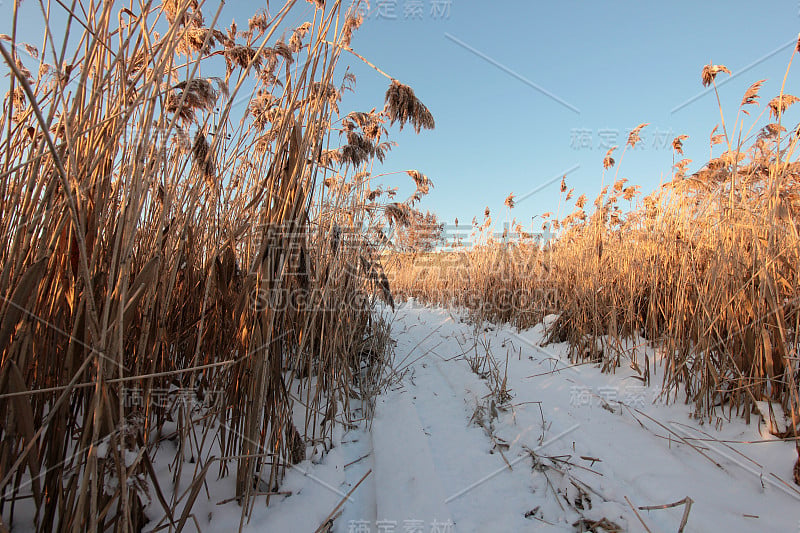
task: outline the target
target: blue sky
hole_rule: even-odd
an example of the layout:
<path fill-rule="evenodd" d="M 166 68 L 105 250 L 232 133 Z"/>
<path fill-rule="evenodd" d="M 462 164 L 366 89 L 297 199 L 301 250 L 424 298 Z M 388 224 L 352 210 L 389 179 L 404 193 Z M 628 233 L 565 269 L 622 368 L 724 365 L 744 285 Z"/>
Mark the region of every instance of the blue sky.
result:
<path fill-rule="evenodd" d="M 619 175 L 649 191 L 659 186 L 662 178 L 668 179 L 672 163 L 671 141 L 678 133 L 691 135 L 684 145 L 694 171 L 708 159 L 710 131 L 720 120 L 713 91 L 678 110 L 672 110 L 703 92 L 699 72 L 710 61 L 727 65 L 735 77 L 720 88 L 727 121 L 734 122 L 743 93 L 752 82 L 767 77 L 762 93 L 762 105 L 778 94 L 784 73 L 800 28 L 800 3 L 794 1 L 768 2 L 757 7 L 742 1 L 685 2 L 597 1 L 567 0 L 547 3 L 526 1 L 488 2 L 450 1 L 448 17 L 432 15 L 433 0 L 423 0 L 423 18 L 406 17 L 404 0 L 396 0 L 394 20 L 373 9 L 353 42 L 353 47 L 396 78 L 411 86 L 436 117 L 437 127 L 418 136 L 407 130 L 393 136 L 399 143 L 386 163 L 390 169 L 417 168 L 434 180 L 435 187 L 423 204 L 451 223 L 456 216 L 464 224 L 490 206 L 496 222 L 507 218 L 504 199 L 512 191 L 519 197 L 541 188 L 519 204 L 511 213 L 524 223 L 540 213 L 557 210 L 560 182 L 541 187 L 568 170 L 567 185 L 592 198 L 600 190 L 604 139 L 617 133 L 620 154 L 630 128 L 648 121 L 640 148 L 626 153 Z M 386 82 L 368 68 L 358 68 L 357 100 L 366 108 L 381 105 Z M 800 64 L 788 78 L 786 92 L 800 95 Z M 800 107 L 786 114 L 784 124 L 794 126 L 800 117 Z M 579 113 L 537 90 L 532 83 L 578 109 Z M 591 148 L 574 141 L 588 138 Z M 775 55 L 751 65 L 782 47 Z"/>
<path fill-rule="evenodd" d="M 618 160 L 629 129 L 648 121 L 640 147 L 626 154 L 618 174 L 649 193 L 669 177 L 672 161 L 671 139 L 678 134 L 690 135 L 684 146 L 693 172 L 708 159 L 710 130 L 720 121 L 714 92 L 705 92 L 700 82 L 700 69 L 710 61 L 727 65 L 735 76 L 719 88 L 728 122 L 733 123 L 742 94 L 752 82 L 766 78 L 762 93 L 762 105 L 777 95 L 800 27 L 800 0 L 767 2 L 758 7 L 745 1 L 667 2 L 565 0 L 546 3 L 527 1 L 481 2 L 462 0 L 372 0 L 371 10 L 353 41 L 353 48 L 396 78 L 412 87 L 436 118 L 437 128 L 417 135 L 410 129 L 391 128 L 391 138 L 399 143 L 376 173 L 417 169 L 429 176 L 436 185 L 420 207 L 437 212 L 443 221 L 467 223 L 489 206 L 497 223 L 507 220 L 503 200 L 513 191 L 519 200 L 511 215 L 527 225 L 533 216 L 558 209 L 560 176 L 568 171 L 567 186 L 592 198 L 600 191 L 602 160 L 609 141 L 620 145 Z M 356 93 L 346 95 L 342 110 L 381 108 L 388 81 L 354 58 L 347 58 L 357 76 Z M 19 30 L 21 40 L 40 41 L 38 3 L 24 2 Z M 262 3 L 231 0 L 226 5 L 219 23 L 226 27 L 234 16 L 241 27 Z M 410 179 L 401 174 L 384 178 L 388 186 L 400 186 L 402 195 L 413 191 Z M 800 59 L 787 80 L 786 92 L 800 96 Z M 800 104 L 785 115 L 783 124 L 793 127 L 800 119 Z M 313 8 L 306 2 L 299 2 L 298 21 Z M 0 33 L 10 33 L 10 20 L 3 19 Z M 209 18 L 215 4 L 207 1 L 205 12 Z M 561 208 L 562 217 L 572 208 Z"/>

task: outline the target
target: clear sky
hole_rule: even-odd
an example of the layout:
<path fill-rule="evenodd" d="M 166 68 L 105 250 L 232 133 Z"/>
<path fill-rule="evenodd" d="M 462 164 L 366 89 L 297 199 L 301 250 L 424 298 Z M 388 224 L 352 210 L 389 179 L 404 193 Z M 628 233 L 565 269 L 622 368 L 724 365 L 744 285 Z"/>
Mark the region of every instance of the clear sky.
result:
<path fill-rule="evenodd" d="M 700 71 L 710 61 L 730 67 L 734 77 L 719 88 L 730 129 L 745 89 L 753 82 L 766 77 L 762 92 L 762 105 L 777 95 L 800 28 L 800 0 L 755 3 L 738 0 L 649 2 L 626 0 L 499 1 L 439 0 L 372 0 L 371 9 L 352 43 L 355 50 L 413 89 L 434 115 L 437 125 L 434 131 L 390 130 L 393 140 L 400 142 L 377 173 L 417 168 L 432 179 L 435 186 L 421 207 L 437 212 L 443 221 L 467 223 L 490 206 L 496 222 L 507 220 L 503 200 L 513 191 L 519 202 L 511 214 L 526 225 L 534 215 L 557 210 L 560 176 L 568 172 L 567 185 L 592 198 L 600 189 L 603 156 L 609 143 L 621 145 L 615 156 L 618 161 L 629 129 L 648 121 L 640 147 L 626 154 L 618 174 L 648 193 L 669 177 L 672 161 L 671 140 L 677 134 L 687 134 L 686 157 L 694 159 L 689 171 L 697 170 L 709 157 L 709 132 L 720 121 L 715 96 L 700 85 Z M 367 110 L 382 106 L 388 81 L 353 58 L 352 65 L 357 76 L 356 95 L 347 95 L 341 109 Z M 40 41 L 38 2 L 25 1 L 19 32 L 21 40 Z M 219 23 L 226 27 L 235 16 L 241 28 L 262 2 L 228 1 Z M 787 81 L 786 92 L 800 96 L 800 58 Z M 400 185 L 402 195 L 413 190 L 407 175 L 386 177 L 386 185 Z M 799 104 L 785 115 L 784 124 L 793 128 L 800 119 Z M 0 33 L 10 33 L 10 17 L 0 22 Z M 299 1 L 299 8 L 311 14 L 312 6 Z M 210 1 L 204 10 L 208 15 L 216 4 Z M 563 217 L 572 207 L 560 210 Z"/>
<path fill-rule="evenodd" d="M 353 47 L 412 88 L 436 118 L 437 127 L 418 136 L 405 130 L 393 137 L 400 143 L 386 163 L 392 169 L 417 168 L 434 180 L 435 187 L 422 205 L 438 212 L 443 220 L 468 222 L 489 206 L 496 221 L 507 219 L 503 199 L 512 191 L 520 198 L 536 190 L 511 212 L 521 221 L 557 208 L 560 176 L 571 169 L 566 182 L 591 198 L 600 190 L 602 163 L 607 140 L 620 145 L 618 160 L 629 129 L 648 121 L 640 148 L 626 154 L 618 175 L 650 192 L 669 174 L 672 163 L 671 141 L 678 133 L 691 135 L 684 145 L 693 172 L 709 159 L 709 134 L 720 118 L 713 91 L 676 110 L 680 106 L 704 91 L 699 77 L 703 65 L 711 61 L 729 66 L 735 77 L 720 88 L 727 121 L 734 122 L 743 93 L 751 83 L 767 77 L 762 93 L 762 105 L 777 95 L 800 28 L 800 2 L 784 0 L 756 4 L 739 0 L 648 2 L 628 0 L 567 0 L 548 2 L 520 1 L 486 2 L 451 0 L 447 16 L 433 10 L 449 3 L 424 0 L 422 16 L 406 6 L 415 2 L 396 0 L 393 19 L 372 4 L 372 12 L 353 41 Z M 357 92 L 365 107 L 381 106 L 385 81 L 367 69 L 359 67 Z M 786 92 L 800 95 L 800 58 L 787 82 Z M 800 105 L 785 115 L 784 125 L 794 126 L 800 118 Z"/>

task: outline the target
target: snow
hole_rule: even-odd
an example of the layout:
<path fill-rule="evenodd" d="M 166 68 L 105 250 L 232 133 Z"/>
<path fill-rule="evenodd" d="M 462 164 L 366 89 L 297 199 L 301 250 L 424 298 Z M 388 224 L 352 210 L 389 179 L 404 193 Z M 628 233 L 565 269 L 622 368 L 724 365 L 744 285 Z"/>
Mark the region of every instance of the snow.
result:
<path fill-rule="evenodd" d="M 307 460 L 289 469 L 279 489 L 283 495 L 257 496 L 242 531 L 314 531 L 333 515 L 332 532 L 575 531 L 579 525 L 602 521 L 632 531 L 664 531 L 678 531 L 691 498 L 685 531 L 797 531 L 800 524 L 800 490 L 791 479 L 796 455 L 794 444 L 776 439 L 766 430 L 769 424 L 779 424 L 784 414 L 775 406 L 759 405 L 767 420 L 755 416 L 749 426 L 737 417 L 710 425 L 692 417 L 693 407 L 680 401 L 666 405 L 660 397 L 659 353 L 642 339 L 629 345 L 630 352 L 650 358 L 653 385 L 645 387 L 626 360 L 613 374 L 603 374 L 595 364 L 571 365 L 564 345 L 542 346 L 543 324 L 526 331 L 487 324 L 477 328 L 456 311 L 425 307 L 411 300 L 389 315 L 396 344 L 391 386 L 375 401 L 373 421 L 335 430 L 332 444 L 307 450 Z M 232 473 L 219 479 L 217 465 L 212 465 L 184 530 L 235 531 L 240 528 L 241 508 L 232 498 L 236 491 Z M 152 460 L 166 500 L 179 499 L 178 518 L 193 474 L 212 455 L 220 456 L 216 442 L 209 439 L 197 465 L 186 451 L 178 485 L 172 483 L 176 444 L 165 440 Z M 148 531 L 164 525 L 163 511 L 150 488 Z M 364 405 L 353 416 L 364 418 Z M 32 516 L 32 510 L 21 509 L 21 516 Z M 497 392 L 505 380 L 506 396 Z"/>
<path fill-rule="evenodd" d="M 494 400 L 486 380 L 472 371 L 464 349 L 475 346 L 475 329 L 454 311 L 426 308 L 411 301 L 396 312 L 393 326 L 399 370 L 405 370 L 402 380 L 379 400 L 372 430 L 376 515 L 364 514 L 371 531 L 379 531 L 384 518 L 399 531 L 412 520 L 423 520 L 430 531 L 434 517 L 454 524 L 452 531 L 574 530 L 576 521 L 605 519 L 633 532 L 646 530 L 630 505 L 634 505 L 650 531 L 678 531 L 686 505 L 643 511 L 637 507 L 660 506 L 692 498 L 685 531 L 794 531 L 800 522 L 800 492 L 791 480 L 796 453 L 793 444 L 774 439 L 759 422 L 748 425 L 736 417 L 714 428 L 692 417 L 692 406 L 680 402 L 664 405 L 657 384 L 645 388 L 634 370 L 624 366 L 606 375 L 593 365 L 571 366 L 567 358 L 567 345 L 538 346 L 543 337 L 542 325 L 524 332 L 490 325 L 478 330 L 477 354 L 488 346 L 503 375 L 508 358 L 507 387 L 512 397 L 505 406 Z M 634 348 L 656 362 L 659 354 L 641 340 Z M 336 531 L 355 531 L 354 522 L 338 521 Z M 660 366 L 653 367 L 652 384 L 660 383 Z"/>
<path fill-rule="evenodd" d="M 427 435 L 419 416 L 419 407 L 407 390 L 392 391 L 379 399 L 372 427 L 372 439 L 375 458 L 374 476 L 376 485 L 379 489 L 376 493 L 376 516 L 385 522 L 399 524 L 409 520 L 420 521 L 424 524 L 432 524 L 436 521 L 452 522 L 445 501 L 445 493 L 437 473 L 436 464 Z"/>

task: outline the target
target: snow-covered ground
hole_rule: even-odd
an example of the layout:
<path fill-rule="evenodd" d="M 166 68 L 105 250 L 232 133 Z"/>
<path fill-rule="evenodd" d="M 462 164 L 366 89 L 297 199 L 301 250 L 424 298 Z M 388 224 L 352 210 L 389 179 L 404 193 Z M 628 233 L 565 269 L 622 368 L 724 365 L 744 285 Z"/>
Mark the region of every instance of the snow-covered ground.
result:
<path fill-rule="evenodd" d="M 629 531 L 678 531 L 687 507 L 685 503 L 664 509 L 639 509 L 692 499 L 684 531 L 797 531 L 800 520 L 800 492 L 791 477 L 796 454 L 792 443 L 776 441 L 759 422 L 748 426 L 736 418 L 716 429 L 691 418 L 691 405 L 656 402 L 658 386 L 644 387 L 633 370 L 624 366 L 614 374 L 603 374 L 591 365 L 568 368 L 566 345 L 540 347 L 543 325 L 524 332 L 488 325 L 477 332 L 453 311 L 426 309 L 411 303 L 397 311 L 392 334 L 397 341 L 395 367 L 405 371 L 400 381 L 378 401 L 372 432 L 372 483 L 359 489 L 336 524 L 336 531 L 432 531 L 481 531 L 574 530 L 581 519 L 585 525 L 605 519 Z M 490 390 L 490 371 L 478 376 L 469 362 L 488 350 L 497 362 L 501 381 L 506 374 L 510 400 L 502 407 Z M 652 383 L 661 383 L 657 366 Z M 656 355 L 651 349 L 647 348 L 651 362 Z"/>
<path fill-rule="evenodd" d="M 657 352 L 644 341 L 630 348 L 650 360 L 653 386 L 645 387 L 627 361 L 613 374 L 604 374 L 594 365 L 569 365 L 566 345 L 542 346 L 543 324 L 524 332 L 488 324 L 476 328 L 454 310 L 433 309 L 408 301 L 388 316 L 396 342 L 391 383 L 376 402 L 371 427 L 362 408 L 354 407 L 355 424 L 335 429 L 332 443 L 307 449 L 307 459 L 290 469 L 275 495 L 256 497 L 248 520 L 241 522 L 242 508 L 233 500 L 235 472 L 220 478 L 218 466 L 208 458 L 221 456 L 215 438 L 203 439 L 199 425 L 196 441 L 203 453 L 184 450 L 182 463 L 172 441 L 164 440 L 152 460 L 163 497 L 171 506 L 176 526 L 183 518 L 185 531 L 332 531 L 340 533 L 410 533 L 490 531 L 679 531 L 685 521 L 684 531 L 800 531 L 800 489 L 792 480 L 796 453 L 793 443 L 778 441 L 757 416 L 749 426 L 737 417 L 719 424 L 705 424 L 691 417 L 693 407 L 680 401 L 666 406 L 658 397 L 660 376 Z M 153 487 L 149 487 L 148 531 L 162 530 L 169 525 Z M 14 531 L 31 526 L 34 509 L 29 500 L 24 500 L 15 517 Z M 191 480 L 207 466 L 205 483 L 192 487 Z M 182 511 L 189 500 L 195 500 L 190 513 Z M 260 483 L 256 490 L 269 493 L 270 488 Z M 179 466 L 177 486 L 171 482 Z"/>
<path fill-rule="evenodd" d="M 477 329 L 454 311 L 426 308 L 412 302 L 402 305 L 392 317 L 395 351 L 393 384 L 376 402 L 373 426 L 338 431 L 332 449 L 292 468 L 280 489 L 287 495 L 273 496 L 269 506 L 259 498 L 244 531 L 313 531 L 331 516 L 337 517 L 329 526 L 335 532 L 551 531 L 610 530 L 675 532 L 686 518 L 684 531 L 798 531 L 800 523 L 800 491 L 791 479 L 796 456 L 793 444 L 773 438 L 756 418 L 750 426 L 735 418 L 714 428 L 691 417 L 692 407 L 681 402 L 665 406 L 657 397 L 660 369 L 655 365 L 651 386 L 644 387 L 636 372 L 624 364 L 613 374 L 603 374 L 592 365 L 570 366 L 565 345 L 540 346 L 543 325 L 521 332 L 491 324 Z M 209 499 L 204 490 L 197 499 L 195 517 L 187 526 L 208 530 L 237 530 L 241 509 L 233 502 L 219 504 L 233 489 L 225 480 L 212 480 Z M 646 350 L 651 361 L 658 355 L 643 343 L 635 349 Z"/>

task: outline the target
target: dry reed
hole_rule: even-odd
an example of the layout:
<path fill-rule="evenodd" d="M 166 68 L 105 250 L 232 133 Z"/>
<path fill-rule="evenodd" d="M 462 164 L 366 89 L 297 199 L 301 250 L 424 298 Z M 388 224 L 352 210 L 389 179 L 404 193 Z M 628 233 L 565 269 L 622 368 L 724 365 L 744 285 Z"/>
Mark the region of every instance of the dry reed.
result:
<path fill-rule="evenodd" d="M 653 361 L 624 349 L 624 339 L 646 338 L 663 353 L 665 397 L 674 401 L 682 391 L 685 400 L 693 404 L 696 416 L 717 423 L 736 414 L 749 420 L 761 400 L 780 404 L 790 417 L 779 436 L 796 436 L 800 425 L 798 386 L 800 326 L 800 234 L 800 162 L 797 157 L 798 129 L 787 133 L 781 122 L 784 111 L 798 99 L 783 92 L 766 105 L 772 120 L 748 147 L 742 139 L 752 139 L 742 117 L 757 105 L 763 80 L 752 85 L 745 94 L 735 123 L 730 131 L 720 108 L 723 134 L 711 133 L 710 148 L 723 142 L 727 148 L 692 175 L 686 176 L 689 160 L 677 160 L 671 181 L 645 198 L 639 198 L 639 189 L 618 178 L 602 189 L 591 212 L 586 212 L 587 197 L 578 197 L 573 213 L 548 221 L 559 236 L 542 247 L 531 238 L 532 229 L 518 229 L 514 239 L 498 239 L 491 234 L 488 208 L 483 223 L 473 220 L 472 249 L 457 248 L 433 254 L 391 254 L 383 259 L 398 298 L 414 297 L 425 302 L 466 307 L 476 317 L 529 328 L 551 313 L 559 315 L 547 329 L 548 342 L 568 342 L 575 361 L 595 361 L 608 372 L 624 364 L 632 366 L 649 383 Z M 729 71 L 721 65 L 707 65 L 702 72 L 703 85 L 714 85 L 716 76 Z M 615 146 L 603 158 L 603 175 L 619 164 L 612 156 Z M 686 135 L 673 140 L 674 156 L 682 156 Z M 633 130 L 625 147 L 635 146 L 644 123 Z M 566 187 L 562 184 L 560 206 Z"/>
<path fill-rule="evenodd" d="M 374 314 L 375 295 L 391 298 L 377 257 L 381 245 L 363 228 L 378 225 L 365 173 L 387 150 L 383 121 L 432 128 L 430 113 L 396 81 L 390 100 L 383 112 L 369 114 L 371 123 L 345 120 L 346 145 L 339 147 L 338 108 L 341 92 L 355 81 L 350 73 L 340 80 L 340 56 L 360 22 L 353 4 L 315 2 L 312 19 L 293 31 L 288 44 L 278 38 L 297 2 L 253 16 L 245 29 L 216 27 L 222 3 L 209 19 L 198 0 L 167 0 L 126 7 L 110 2 L 85 2 L 64 33 L 46 23 L 42 49 L 23 61 L 19 51 L 36 49 L 19 41 L 14 2 L 14 32 L 0 46 L 12 74 L 0 124 L 0 230 L 8 243 L 0 249 L 0 514 L 11 527 L 19 501 L 33 499 L 36 529 L 66 531 L 139 531 L 148 522 L 143 509 L 149 500 L 163 518 L 158 526 L 182 529 L 208 475 L 233 476 L 244 525 L 251 513 L 259 482 L 275 488 L 287 465 L 305 459 L 305 446 L 330 440 L 334 424 L 348 421 L 351 397 L 368 400 L 377 391 L 388 340 L 386 325 Z M 168 438 L 177 444 L 172 481 L 176 488 L 188 468 L 192 480 L 185 494 L 166 498 L 152 467 L 159 442 Z M 222 458 L 207 457 L 207 443 L 216 442 Z M 298 407 L 306 427 L 294 426 Z M 334 178 L 339 187 L 321 186 Z M 185 391 L 190 401 L 175 401 Z"/>

